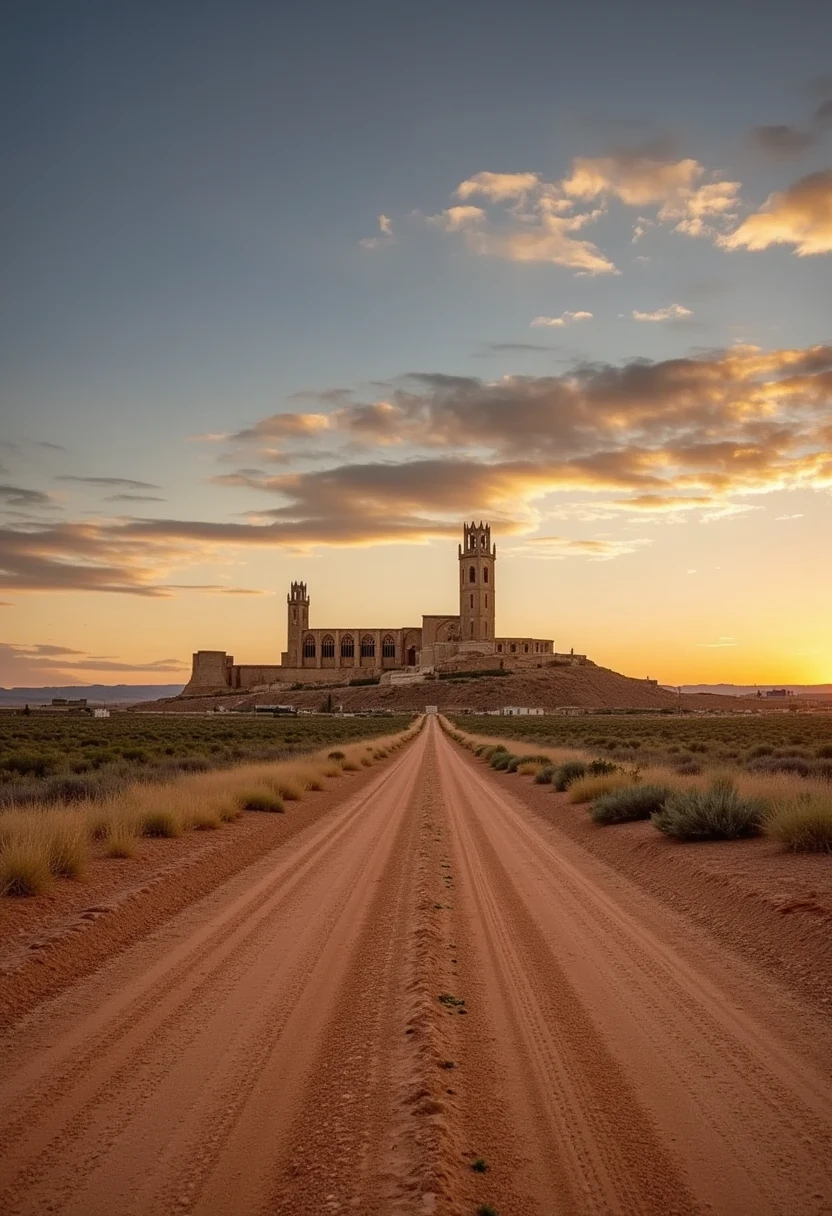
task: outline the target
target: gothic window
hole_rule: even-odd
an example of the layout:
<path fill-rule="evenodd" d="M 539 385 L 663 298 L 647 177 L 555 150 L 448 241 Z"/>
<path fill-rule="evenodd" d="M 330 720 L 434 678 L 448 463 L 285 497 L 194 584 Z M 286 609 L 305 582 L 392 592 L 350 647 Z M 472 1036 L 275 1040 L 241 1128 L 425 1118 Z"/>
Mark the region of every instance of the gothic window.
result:
<path fill-rule="evenodd" d="M 486 567 L 483 571 L 483 581 L 487 584 L 489 580 L 488 575 L 488 568 Z"/>
<path fill-rule="evenodd" d="M 488 607 L 488 596 L 486 592 L 485 599 L 485 608 L 487 611 Z"/>
<path fill-rule="evenodd" d="M 474 632 L 474 622 L 473 619 L 470 623 L 470 633 L 473 638 Z"/>
<path fill-rule="evenodd" d="M 485 534 L 482 534 L 480 540 L 480 545 L 482 549 L 484 549 L 486 545 L 486 539 Z"/>
<path fill-rule="evenodd" d="M 322 638 L 321 645 L 321 657 L 324 659 L 334 659 L 335 655 L 335 643 L 333 635 L 327 634 Z"/>
<path fill-rule="evenodd" d="M 524 652 L 527 653 L 529 652 L 529 648 L 528 644 L 525 644 L 524 647 Z"/>
<path fill-rule="evenodd" d="M 382 655 L 383 659 L 394 659 L 396 651 L 395 640 L 393 636 L 389 634 L 383 638 L 382 645 Z"/>
<path fill-rule="evenodd" d="M 512 643 L 510 646 L 510 649 L 511 653 L 516 653 L 516 648 L 517 650 L 516 644 Z"/>
<path fill-rule="evenodd" d="M 375 639 L 370 635 L 364 635 L 361 639 L 360 650 L 362 658 L 375 658 Z"/>
<path fill-rule="evenodd" d="M 474 605 L 474 597 L 473 592 L 470 596 L 470 607 L 473 611 Z"/>
<path fill-rule="evenodd" d="M 340 647 L 340 652 L 341 658 L 354 658 L 355 649 L 353 635 L 347 634 L 342 637 Z"/>
<path fill-rule="evenodd" d="M 476 570 L 474 566 L 469 567 L 469 583 L 476 583 Z"/>
<path fill-rule="evenodd" d="M 502 654 L 503 649 L 503 645 L 501 643 L 497 645 L 497 651 Z"/>
<path fill-rule="evenodd" d="M 316 654 L 316 643 L 314 635 L 309 634 L 304 638 L 303 651 L 303 658 L 315 658 Z"/>

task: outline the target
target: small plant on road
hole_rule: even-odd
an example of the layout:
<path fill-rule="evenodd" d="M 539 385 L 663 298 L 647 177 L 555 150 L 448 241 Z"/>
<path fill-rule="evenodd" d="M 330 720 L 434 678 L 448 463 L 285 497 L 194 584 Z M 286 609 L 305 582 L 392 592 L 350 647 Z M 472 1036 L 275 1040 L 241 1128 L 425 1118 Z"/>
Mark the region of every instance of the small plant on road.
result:
<path fill-rule="evenodd" d="M 472 1163 L 471 1167 L 474 1172 L 480 1173 L 484 1173 L 488 1171 L 489 1167 L 486 1161 L 483 1158 L 479 1157 Z"/>
<path fill-rule="evenodd" d="M 437 997 L 440 1003 L 447 1007 L 459 1007 L 465 1005 L 465 999 L 457 998 L 451 994 L 443 993 Z"/>

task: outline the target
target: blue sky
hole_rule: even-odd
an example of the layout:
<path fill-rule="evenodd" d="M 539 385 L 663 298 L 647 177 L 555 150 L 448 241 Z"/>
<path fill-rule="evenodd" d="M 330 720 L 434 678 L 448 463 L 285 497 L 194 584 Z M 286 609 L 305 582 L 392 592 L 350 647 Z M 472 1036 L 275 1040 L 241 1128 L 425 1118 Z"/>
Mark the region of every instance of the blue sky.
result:
<path fill-rule="evenodd" d="M 1 611 L 10 650 L 0 680 L 55 671 L 94 674 L 96 663 L 180 667 L 197 645 L 225 647 L 257 660 L 281 649 L 283 583 L 312 569 L 322 615 L 360 614 L 370 579 L 394 624 L 428 587 L 432 605 L 454 595 L 446 544 L 462 516 L 489 513 L 506 536 L 504 631 L 535 627 L 626 671 L 653 658 L 643 636 L 665 628 L 655 606 L 678 571 L 684 588 L 734 561 L 757 598 L 776 563 L 799 562 L 795 578 L 829 609 L 812 557 L 831 520 L 821 427 L 828 364 L 805 353 L 828 342 L 832 197 L 831 10 L 816 3 L 667 5 L 431 4 L 400 11 L 379 5 L 12 5 L 0 54 L 0 141 L 8 186 L 0 205 L 5 255 L 0 310 L 1 463 L 7 492 Z M 652 673 L 665 678 L 830 678 L 832 657 L 821 611 L 800 624 L 799 654 L 776 647 L 793 625 L 774 604 L 748 629 L 736 591 L 717 576 L 703 617 L 684 590 Z M 691 395 L 705 408 L 715 368 L 740 384 L 719 415 L 693 419 L 661 375 L 641 390 L 657 407 L 624 425 L 608 401 L 594 450 L 587 435 L 608 366 L 632 410 L 626 367 L 692 360 Z M 649 446 L 653 468 L 684 440 L 686 455 L 659 491 L 676 502 L 637 502 L 648 482 L 620 462 Z M 755 443 L 754 477 L 689 461 L 705 441 L 734 444 L 733 469 Z M 565 411 L 557 396 L 579 368 L 589 411 L 558 447 Z M 586 606 L 612 596 L 638 604 L 642 628 L 612 628 L 607 611 Z M 448 461 L 485 471 L 462 495 L 448 493 Z M 379 463 L 409 478 L 406 500 L 379 484 Z M 284 480 L 346 468 L 336 487 Z M 806 381 L 783 395 L 777 379 L 799 364 Z M 736 365 L 736 350 L 798 354 Z M 549 411 L 546 434 L 529 421 L 529 396 Z M 89 631 L 105 634 L 108 659 L 90 659 Z M 284 413 L 303 420 L 292 434 L 262 421 Z M 456 376 L 459 384 L 401 380 L 408 373 Z M 783 432 L 803 409 L 800 435 L 784 447 Z M 549 221 L 557 240 L 523 247 Z M 563 462 L 594 459 L 581 481 Z M 393 402 L 386 430 L 369 409 Z M 755 432 L 737 430 L 754 399 Z M 598 477 L 599 454 L 619 472 Z M 413 522 L 385 532 L 378 518 Z M 126 479 L 141 486 L 64 478 Z"/>

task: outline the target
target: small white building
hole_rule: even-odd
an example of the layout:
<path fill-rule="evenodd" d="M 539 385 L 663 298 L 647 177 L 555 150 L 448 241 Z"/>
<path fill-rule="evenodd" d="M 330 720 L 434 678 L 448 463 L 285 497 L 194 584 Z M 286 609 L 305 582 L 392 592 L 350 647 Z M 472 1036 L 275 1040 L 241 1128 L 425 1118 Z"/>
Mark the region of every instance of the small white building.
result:
<path fill-rule="evenodd" d="M 502 716 L 536 716 L 543 715 L 544 711 L 543 708 L 535 708 L 516 706 L 505 706 L 500 712 Z"/>
<path fill-rule="evenodd" d="M 107 708 L 93 708 L 93 717 L 97 719 L 104 719 L 110 717 L 110 710 Z"/>

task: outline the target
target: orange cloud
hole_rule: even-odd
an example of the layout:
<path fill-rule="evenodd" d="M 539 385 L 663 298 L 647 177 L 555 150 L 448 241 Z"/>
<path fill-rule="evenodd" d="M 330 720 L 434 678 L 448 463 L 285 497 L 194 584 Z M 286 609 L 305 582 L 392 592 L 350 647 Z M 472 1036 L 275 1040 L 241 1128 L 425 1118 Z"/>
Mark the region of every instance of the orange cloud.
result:
<path fill-rule="evenodd" d="M 832 170 L 824 170 L 801 178 L 784 192 L 770 195 L 763 208 L 745 219 L 735 231 L 719 239 L 719 244 L 728 249 L 748 248 L 753 251 L 763 250 L 775 244 L 792 244 L 799 257 L 832 252 Z"/>

